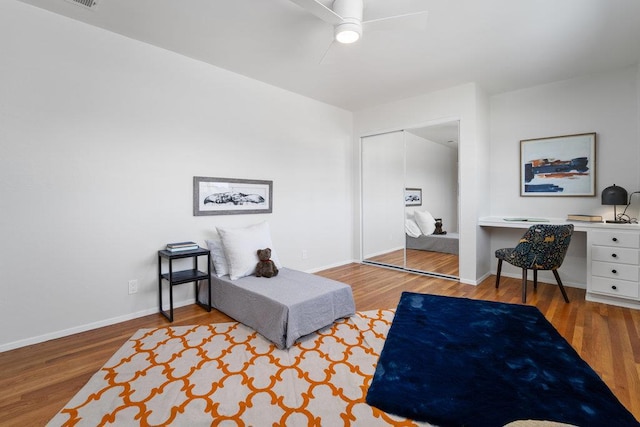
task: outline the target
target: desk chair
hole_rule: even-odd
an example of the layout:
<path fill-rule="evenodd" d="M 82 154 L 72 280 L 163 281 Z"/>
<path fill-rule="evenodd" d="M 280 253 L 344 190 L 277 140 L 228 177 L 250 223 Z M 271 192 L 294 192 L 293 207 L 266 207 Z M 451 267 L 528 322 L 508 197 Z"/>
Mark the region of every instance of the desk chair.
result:
<path fill-rule="evenodd" d="M 537 289 L 537 270 L 551 270 L 555 277 L 565 302 L 570 303 L 557 270 L 562 264 L 568 248 L 574 228 L 573 224 L 559 225 L 537 224 L 528 229 L 515 248 L 505 248 L 496 250 L 495 255 L 498 260 L 497 274 L 495 288 L 499 287 L 502 264 L 503 260 L 522 269 L 522 302 L 526 304 L 527 282 L 527 270 L 533 270 L 534 276 L 534 289 Z"/>

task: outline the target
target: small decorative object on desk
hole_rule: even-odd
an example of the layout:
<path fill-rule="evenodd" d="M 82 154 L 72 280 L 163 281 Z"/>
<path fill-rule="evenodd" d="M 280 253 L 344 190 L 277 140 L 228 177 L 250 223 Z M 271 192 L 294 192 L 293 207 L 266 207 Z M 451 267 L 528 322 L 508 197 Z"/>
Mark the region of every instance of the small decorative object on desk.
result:
<path fill-rule="evenodd" d="M 166 249 L 168 251 L 172 252 L 176 252 L 194 250 L 198 249 L 200 247 L 194 242 L 178 242 L 176 243 L 171 243 L 167 244 Z"/>
<path fill-rule="evenodd" d="M 602 222 L 603 220 L 602 216 L 597 215 L 575 214 L 570 214 L 566 217 L 568 221 L 572 221 L 593 222 Z"/>

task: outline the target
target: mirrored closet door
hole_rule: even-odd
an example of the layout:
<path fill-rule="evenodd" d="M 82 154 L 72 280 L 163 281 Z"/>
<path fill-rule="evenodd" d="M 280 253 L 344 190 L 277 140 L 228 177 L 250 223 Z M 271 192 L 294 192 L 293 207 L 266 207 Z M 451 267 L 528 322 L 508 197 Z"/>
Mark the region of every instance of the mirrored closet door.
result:
<path fill-rule="evenodd" d="M 362 138 L 362 247 L 363 259 L 373 263 L 403 268 L 405 264 L 404 242 L 404 226 L 401 220 L 404 215 L 404 169 L 405 165 L 404 140 L 404 132 L 400 131 Z"/>
<path fill-rule="evenodd" d="M 362 258 L 365 263 L 380 265 L 450 278 L 458 277 L 458 123 L 458 121 L 364 137 L 361 144 L 362 174 Z M 442 225 L 437 228 L 432 219 L 438 219 Z"/>

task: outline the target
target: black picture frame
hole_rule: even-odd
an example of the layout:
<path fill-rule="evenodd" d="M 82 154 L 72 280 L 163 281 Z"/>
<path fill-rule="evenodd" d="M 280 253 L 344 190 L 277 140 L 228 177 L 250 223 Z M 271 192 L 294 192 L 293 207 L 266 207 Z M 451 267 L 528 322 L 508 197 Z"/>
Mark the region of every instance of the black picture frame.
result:
<path fill-rule="evenodd" d="M 422 206 L 422 192 L 421 188 L 405 188 L 405 206 Z"/>

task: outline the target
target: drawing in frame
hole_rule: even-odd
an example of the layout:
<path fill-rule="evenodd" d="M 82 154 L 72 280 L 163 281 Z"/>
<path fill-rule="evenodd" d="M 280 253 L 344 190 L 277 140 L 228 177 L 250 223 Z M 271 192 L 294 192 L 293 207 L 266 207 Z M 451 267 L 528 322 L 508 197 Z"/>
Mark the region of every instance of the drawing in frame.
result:
<path fill-rule="evenodd" d="M 523 140 L 520 141 L 520 196 L 596 196 L 596 132 L 579 134 Z"/>
<path fill-rule="evenodd" d="M 405 206 L 422 206 L 422 190 L 419 188 L 405 188 Z"/>
<path fill-rule="evenodd" d="M 193 216 L 243 214 L 272 213 L 272 203 L 273 181 L 224 178 L 193 177 Z"/>

